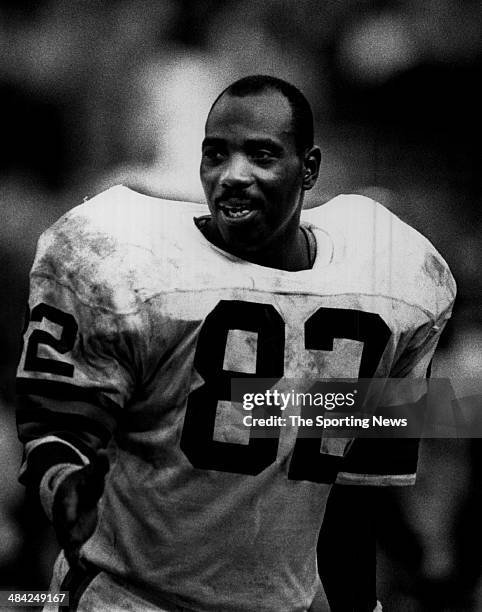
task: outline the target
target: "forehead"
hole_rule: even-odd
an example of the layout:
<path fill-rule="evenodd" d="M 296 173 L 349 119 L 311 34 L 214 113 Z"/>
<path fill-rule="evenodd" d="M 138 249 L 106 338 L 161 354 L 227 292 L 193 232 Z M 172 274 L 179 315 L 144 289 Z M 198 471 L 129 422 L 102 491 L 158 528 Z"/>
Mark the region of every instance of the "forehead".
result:
<path fill-rule="evenodd" d="M 261 93 L 239 97 L 226 94 L 221 97 L 212 110 L 206 123 L 206 136 L 212 137 L 225 138 L 244 136 L 248 138 L 265 137 L 275 138 L 280 140 L 293 139 L 292 112 L 289 101 L 280 93 L 276 91 L 268 91 Z"/>

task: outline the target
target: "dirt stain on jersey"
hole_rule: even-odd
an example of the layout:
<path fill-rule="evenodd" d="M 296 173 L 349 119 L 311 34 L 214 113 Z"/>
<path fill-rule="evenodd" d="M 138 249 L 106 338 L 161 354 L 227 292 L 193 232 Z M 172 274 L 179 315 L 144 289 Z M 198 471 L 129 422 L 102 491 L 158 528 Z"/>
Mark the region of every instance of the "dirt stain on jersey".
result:
<path fill-rule="evenodd" d="M 446 270 L 442 263 L 435 255 L 431 253 L 427 253 L 425 257 L 423 268 L 424 273 L 430 278 L 439 286 L 444 286 L 446 281 Z"/>

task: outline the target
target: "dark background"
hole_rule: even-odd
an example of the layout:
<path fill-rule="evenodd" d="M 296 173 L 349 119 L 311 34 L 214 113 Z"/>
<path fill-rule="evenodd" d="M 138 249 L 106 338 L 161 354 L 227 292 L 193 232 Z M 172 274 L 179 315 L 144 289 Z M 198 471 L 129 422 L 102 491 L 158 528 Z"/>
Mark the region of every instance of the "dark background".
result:
<path fill-rule="evenodd" d="M 121 182 L 150 193 L 184 199 L 203 199 L 197 171 L 204 118 L 215 95 L 232 80 L 258 71 L 279 76 L 299 86 L 312 102 L 323 159 L 319 183 L 308 199 L 307 207 L 322 203 L 338 193 L 356 192 L 372 195 L 428 237 L 446 258 L 458 283 L 458 301 L 435 360 L 433 376 L 480 378 L 482 359 L 480 247 L 481 238 L 479 136 L 482 12 L 480 2 L 465 0 L 334 1 L 302 0 L 227 1 L 201 0 L 38 1 L 0 2 L 0 273 L 2 292 L 0 303 L 0 479 L 0 588 L 46 588 L 56 547 L 53 536 L 34 500 L 29 500 L 16 480 L 21 454 L 14 427 L 13 381 L 28 285 L 28 275 L 38 235 L 66 210 L 105 188 Z M 480 527 L 481 452 L 478 441 L 424 441 L 420 476 L 414 490 L 382 491 L 376 514 L 380 529 L 380 593 L 387 609 L 396 612 L 435 610 L 482 610 Z"/>

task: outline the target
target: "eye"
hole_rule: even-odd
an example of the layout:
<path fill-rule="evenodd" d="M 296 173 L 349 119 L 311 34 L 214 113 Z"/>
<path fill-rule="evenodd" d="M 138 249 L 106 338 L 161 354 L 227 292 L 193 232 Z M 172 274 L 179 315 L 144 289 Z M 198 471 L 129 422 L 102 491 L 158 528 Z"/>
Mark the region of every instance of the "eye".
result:
<path fill-rule="evenodd" d="M 251 152 L 251 157 L 255 162 L 265 164 L 272 162 L 276 158 L 275 154 L 271 151 L 266 149 L 258 149 Z"/>
<path fill-rule="evenodd" d="M 217 148 L 210 147 L 203 150 L 202 157 L 203 155 L 203 160 L 209 163 L 214 164 L 220 163 L 224 160 L 225 156 L 224 152 Z"/>

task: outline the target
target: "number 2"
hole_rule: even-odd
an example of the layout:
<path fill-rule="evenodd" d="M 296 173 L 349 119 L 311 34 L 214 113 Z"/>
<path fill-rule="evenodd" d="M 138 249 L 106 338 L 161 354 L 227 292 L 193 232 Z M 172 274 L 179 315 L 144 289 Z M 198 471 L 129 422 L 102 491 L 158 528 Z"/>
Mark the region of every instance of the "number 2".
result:
<path fill-rule="evenodd" d="M 63 312 L 45 303 L 41 303 L 34 307 L 31 313 L 30 321 L 41 322 L 44 318 L 62 328 L 61 335 L 57 338 L 45 331 L 37 329 L 32 332 L 29 338 L 25 358 L 24 369 L 28 371 L 45 372 L 67 377 L 73 377 L 74 367 L 72 364 L 55 359 L 39 357 L 38 352 L 39 345 L 51 346 L 57 353 L 62 354 L 69 352 L 73 348 L 78 328 L 77 324 L 73 316 L 68 313 Z"/>

